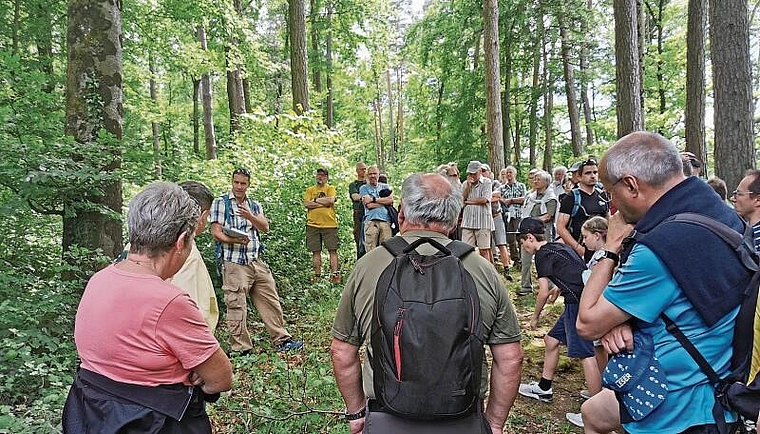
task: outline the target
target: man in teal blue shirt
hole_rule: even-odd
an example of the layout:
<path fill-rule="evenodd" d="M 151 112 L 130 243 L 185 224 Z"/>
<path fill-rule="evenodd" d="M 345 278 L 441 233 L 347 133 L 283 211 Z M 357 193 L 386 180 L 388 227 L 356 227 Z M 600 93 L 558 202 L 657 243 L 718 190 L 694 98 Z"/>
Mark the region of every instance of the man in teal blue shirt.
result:
<path fill-rule="evenodd" d="M 611 217 L 603 257 L 594 268 L 581 296 L 577 326 L 579 334 L 585 338 L 601 338 L 610 353 L 632 348 L 632 333 L 649 335 L 654 343 L 654 353 L 665 373 L 668 389 L 665 399 L 644 416 L 630 415 L 615 399 L 615 394 L 607 388 L 585 403 L 582 410 L 586 433 L 609 432 L 621 423 L 628 433 L 717 433 L 713 409 L 717 409 L 713 388 L 702 371 L 672 334 L 666 330 L 662 315 L 667 315 L 677 324 L 720 376 L 726 375 L 729 369 L 735 320 L 744 284 L 749 277 L 726 243 L 707 229 L 685 224 L 661 224 L 670 217 L 683 212 L 696 212 L 723 223 L 740 232 L 744 226 L 733 211 L 703 182 L 696 178 L 684 178 L 680 154 L 668 140 L 654 133 L 636 132 L 624 137 L 608 150 L 600 162 L 600 178 L 619 212 Z M 635 229 L 640 234 L 632 250 L 623 252 L 623 241 Z M 735 414 L 723 410 L 724 420 L 730 424 L 736 420 Z M 617 272 L 612 276 L 621 255 L 629 255 Z M 695 249 L 687 240 L 700 239 L 700 249 Z"/>

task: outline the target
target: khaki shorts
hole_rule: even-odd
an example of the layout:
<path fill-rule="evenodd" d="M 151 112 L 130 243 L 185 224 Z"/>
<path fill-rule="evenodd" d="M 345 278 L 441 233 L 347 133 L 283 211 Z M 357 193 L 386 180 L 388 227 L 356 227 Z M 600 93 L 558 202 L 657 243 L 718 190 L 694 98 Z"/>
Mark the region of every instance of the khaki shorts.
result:
<path fill-rule="evenodd" d="M 339 241 L 337 228 L 319 228 L 311 226 L 306 226 L 306 239 L 307 249 L 312 252 L 322 251 L 322 243 L 329 250 L 327 251 L 337 250 L 339 245 Z"/>
<path fill-rule="evenodd" d="M 462 241 L 466 243 L 474 246 L 480 249 L 489 249 L 491 246 L 491 229 L 476 229 L 462 228 Z"/>

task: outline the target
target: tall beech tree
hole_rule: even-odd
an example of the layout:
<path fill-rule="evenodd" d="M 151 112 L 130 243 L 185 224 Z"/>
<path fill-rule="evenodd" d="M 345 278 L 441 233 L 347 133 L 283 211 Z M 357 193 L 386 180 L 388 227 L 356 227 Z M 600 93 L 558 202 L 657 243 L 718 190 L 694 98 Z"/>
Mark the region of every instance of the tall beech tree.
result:
<path fill-rule="evenodd" d="M 293 110 L 299 114 L 309 110 L 308 75 L 307 60 L 306 37 L 305 10 L 304 0 L 288 0 L 288 15 L 290 47 L 291 85 L 293 101 Z"/>
<path fill-rule="evenodd" d="M 502 119 L 500 86 L 499 43 L 499 32 L 498 28 L 499 12 L 497 0 L 483 0 L 484 48 L 485 81 L 486 97 L 486 132 L 488 143 L 489 157 L 494 173 L 498 173 L 504 166 L 504 146 L 502 132 Z"/>
<path fill-rule="evenodd" d="M 83 188 L 81 201 L 74 201 L 64 204 L 62 245 L 65 251 L 75 246 L 101 250 L 108 256 L 115 257 L 122 248 L 122 227 L 120 217 L 122 209 L 122 195 L 121 182 L 117 174 L 121 166 L 120 141 L 122 137 L 122 54 L 121 47 L 122 29 L 120 3 L 107 0 L 69 0 L 67 7 L 68 28 L 67 37 L 68 62 L 66 89 L 66 113 L 65 132 L 79 144 L 71 157 L 74 161 L 91 162 L 97 165 L 86 169 L 92 179 L 82 181 L 88 188 Z M 92 152 L 99 153 L 98 158 L 93 159 Z"/>
<path fill-rule="evenodd" d="M 714 147 L 715 174 L 725 180 L 730 190 L 735 188 L 742 178 L 745 170 L 754 167 L 756 162 L 753 127 L 753 112 L 749 48 L 749 29 L 747 9 L 747 0 L 710 1 L 710 38 L 713 76 L 715 140 Z"/>

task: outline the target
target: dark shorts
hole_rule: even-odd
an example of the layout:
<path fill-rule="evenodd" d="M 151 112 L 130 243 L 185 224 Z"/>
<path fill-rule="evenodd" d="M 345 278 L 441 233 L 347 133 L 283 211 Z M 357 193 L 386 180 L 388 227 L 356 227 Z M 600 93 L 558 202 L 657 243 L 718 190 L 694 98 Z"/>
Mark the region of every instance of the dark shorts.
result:
<path fill-rule="evenodd" d="M 553 327 L 549 332 L 548 335 L 558 340 L 562 343 L 567 346 L 567 353 L 568 357 L 582 359 L 595 356 L 593 341 L 583 339 L 577 333 L 576 324 L 579 304 L 566 304 L 564 310 Z"/>
<path fill-rule="evenodd" d="M 306 226 L 306 239 L 307 249 L 312 252 L 317 252 L 322 250 L 322 244 L 329 250 L 337 250 L 339 245 L 339 241 L 337 228 L 319 228 L 310 226 Z"/>

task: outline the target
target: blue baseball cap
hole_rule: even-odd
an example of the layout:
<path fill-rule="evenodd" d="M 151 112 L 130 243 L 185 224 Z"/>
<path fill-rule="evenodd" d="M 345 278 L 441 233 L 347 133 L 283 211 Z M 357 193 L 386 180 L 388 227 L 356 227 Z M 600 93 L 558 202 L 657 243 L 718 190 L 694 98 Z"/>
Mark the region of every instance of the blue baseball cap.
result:
<path fill-rule="evenodd" d="M 658 359 L 654 354 L 654 345 L 651 335 L 639 332 L 634 332 L 634 348 L 632 352 L 625 352 L 614 355 L 609 361 L 602 375 L 602 384 L 615 392 L 632 419 L 636 421 L 643 419 L 663 402 L 668 393 L 667 379 Z"/>

